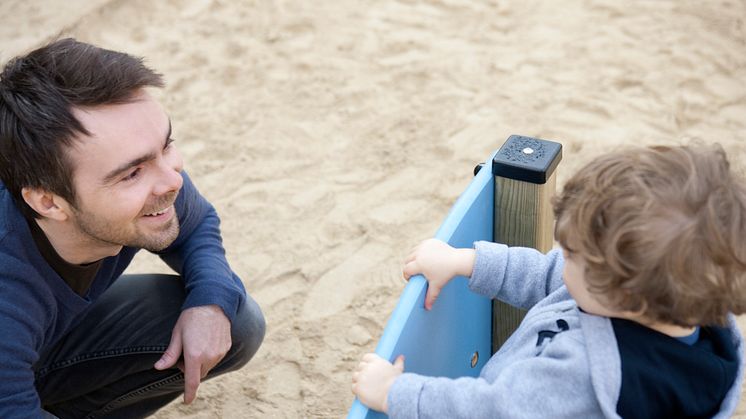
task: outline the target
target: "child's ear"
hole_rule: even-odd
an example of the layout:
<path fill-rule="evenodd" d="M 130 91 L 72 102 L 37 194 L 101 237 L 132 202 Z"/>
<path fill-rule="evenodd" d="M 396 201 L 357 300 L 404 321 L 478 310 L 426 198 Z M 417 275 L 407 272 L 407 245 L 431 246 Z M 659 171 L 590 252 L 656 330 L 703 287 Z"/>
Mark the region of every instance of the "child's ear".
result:
<path fill-rule="evenodd" d="M 43 217 L 58 221 L 64 221 L 68 219 L 70 215 L 70 205 L 64 199 L 57 195 L 40 188 L 34 188 L 24 187 L 21 192 L 22 197 L 27 204 L 39 214 Z"/>
<path fill-rule="evenodd" d="M 623 314 L 629 318 L 637 318 L 644 319 L 647 311 L 648 305 L 647 301 L 643 299 L 639 299 L 638 304 L 639 308 L 635 310 L 623 310 Z M 623 291 L 629 296 L 632 294 L 628 291 Z"/>

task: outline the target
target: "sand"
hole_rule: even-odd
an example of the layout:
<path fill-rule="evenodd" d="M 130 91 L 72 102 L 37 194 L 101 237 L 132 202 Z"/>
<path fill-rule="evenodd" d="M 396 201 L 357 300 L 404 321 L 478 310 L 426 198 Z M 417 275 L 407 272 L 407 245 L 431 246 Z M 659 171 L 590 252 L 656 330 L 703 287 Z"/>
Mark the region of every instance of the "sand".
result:
<path fill-rule="evenodd" d="M 401 278 L 401 261 L 413 244 L 432 235 L 470 179 L 473 166 L 488 157 L 512 133 L 556 140 L 565 146 L 558 177 L 560 187 L 572 172 L 603 151 L 631 144 L 676 143 L 695 138 L 722 143 L 739 169 L 746 163 L 746 3 L 742 1 L 456 1 L 317 1 L 309 2 L 202 0 L 166 1 L 4 0 L 0 5 L 0 62 L 62 34 L 146 57 L 149 64 L 164 74 L 169 85 L 159 96 L 173 119 L 174 135 L 195 183 L 221 213 L 228 259 L 266 314 L 269 332 L 255 359 L 241 371 L 203 384 L 194 405 L 171 404 L 156 415 L 158 419 L 187 418 L 343 417 L 352 401 L 349 374 L 362 354 L 373 349 L 405 283 Z M 137 258 L 130 272 L 169 271 L 158 259 L 144 253 Z M 738 417 L 746 418 L 743 402 Z"/>

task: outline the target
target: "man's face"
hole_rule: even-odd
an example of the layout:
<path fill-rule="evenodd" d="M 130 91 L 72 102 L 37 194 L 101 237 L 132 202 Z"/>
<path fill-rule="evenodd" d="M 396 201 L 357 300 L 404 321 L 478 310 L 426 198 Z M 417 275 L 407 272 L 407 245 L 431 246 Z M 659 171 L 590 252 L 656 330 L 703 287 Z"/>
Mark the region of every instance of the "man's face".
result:
<path fill-rule="evenodd" d="M 170 140 L 171 128 L 169 119 L 158 103 L 143 90 L 131 103 L 74 109 L 74 115 L 92 135 L 79 138 L 67 152 L 74 169 L 73 186 L 76 192 L 76 202 L 71 206 L 72 220 L 83 238 L 91 244 L 102 247 L 121 246 L 141 247 L 152 251 L 162 250 L 174 241 L 179 232 L 178 221 L 173 204 L 183 182 L 181 175 L 183 160 Z"/>

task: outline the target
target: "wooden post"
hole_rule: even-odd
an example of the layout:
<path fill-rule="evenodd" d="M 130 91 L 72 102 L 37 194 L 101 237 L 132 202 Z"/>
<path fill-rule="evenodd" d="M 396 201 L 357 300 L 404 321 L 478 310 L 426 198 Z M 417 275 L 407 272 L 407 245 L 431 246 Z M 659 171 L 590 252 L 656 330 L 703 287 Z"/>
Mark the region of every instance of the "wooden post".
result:
<path fill-rule="evenodd" d="M 495 178 L 494 231 L 494 241 L 512 246 L 531 247 L 543 252 L 549 251 L 553 244 L 553 217 L 550 199 L 555 192 L 556 182 L 555 170 L 562 156 L 562 146 L 558 143 L 529 137 L 511 135 L 493 158 L 492 167 Z M 492 330 L 492 353 L 496 352 L 519 325 L 525 315 L 525 311 L 496 300 L 493 303 Z"/>

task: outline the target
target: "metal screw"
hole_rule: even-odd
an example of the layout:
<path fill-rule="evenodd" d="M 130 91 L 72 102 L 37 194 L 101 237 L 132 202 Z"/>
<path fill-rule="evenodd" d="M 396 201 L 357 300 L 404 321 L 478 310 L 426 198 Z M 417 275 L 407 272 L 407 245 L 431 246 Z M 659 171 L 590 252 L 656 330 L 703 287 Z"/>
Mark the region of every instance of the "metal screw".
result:
<path fill-rule="evenodd" d="M 523 149 L 522 152 L 527 155 L 530 155 L 534 153 L 534 149 L 530 148 L 531 147 L 527 147 Z"/>
<path fill-rule="evenodd" d="M 479 357 L 479 355 L 478 351 L 475 351 L 472 356 L 471 359 L 471 367 L 473 368 L 477 365 Z"/>

